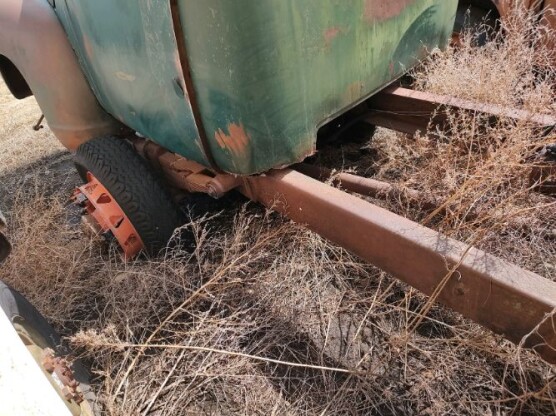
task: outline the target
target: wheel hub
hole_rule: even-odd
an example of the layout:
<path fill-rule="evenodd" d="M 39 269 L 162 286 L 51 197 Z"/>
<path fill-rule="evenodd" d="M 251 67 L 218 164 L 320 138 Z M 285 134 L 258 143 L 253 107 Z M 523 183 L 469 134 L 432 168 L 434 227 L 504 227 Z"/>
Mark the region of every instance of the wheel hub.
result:
<path fill-rule="evenodd" d="M 60 357 L 56 357 L 54 351 L 51 349 L 46 349 L 43 351 L 42 364 L 45 370 L 52 375 L 61 386 L 61 391 L 65 399 L 69 401 L 73 401 L 78 404 L 82 403 L 84 399 L 82 393 L 78 391 L 79 382 L 75 378 L 67 360 Z"/>
<path fill-rule="evenodd" d="M 49 380 L 51 384 L 61 398 L 63 398 L 68 409 L 72 415 L 91 416 L 95 414 L 91 403 L 85 399 L 80 383 L 77 381 L 69 363 L 66 359 L 57 356 L 53 349 L 47 346 L 48 344 L 43 337 L 38 334 L 24 319 L 17 317 L 13 323 L 16 331 L 19 337 Z"/>
<path fill-rule="evenodd" d="M 144 244 L 135 228 L 123 210 L 110 193 L 92 173 L 88 172 L 87 175 L 88 183 L 76 189 L 73 196 L 75 203 L 85 209 L 85 221 L 90 224 L 93 223 L 97 233 L 104 234 L 111 233 L 118 242 L 123 251 L 125 258 L 128 259 L 135 257 L 140 251 L 144 249 Z"/>

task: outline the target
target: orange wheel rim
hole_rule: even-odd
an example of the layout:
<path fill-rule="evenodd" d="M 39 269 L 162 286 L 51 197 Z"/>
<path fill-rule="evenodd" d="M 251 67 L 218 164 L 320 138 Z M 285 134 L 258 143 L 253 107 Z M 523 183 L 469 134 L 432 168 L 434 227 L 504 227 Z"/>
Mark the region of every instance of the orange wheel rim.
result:
<path fill-rule="evenodd" d="M 144 244 L 135 228 L 123 210 L 106 188 L 92 173 L 87 172 L 87 183 L 77 189 L 74 195 L 74 200 L 83 205 L 88 215 L 93 218 L 98 225 L 101 233 L 111 232 L 118 242 L 123 251 L 125 258 L 129 259 L 134 257 L 144 249 Z"/>

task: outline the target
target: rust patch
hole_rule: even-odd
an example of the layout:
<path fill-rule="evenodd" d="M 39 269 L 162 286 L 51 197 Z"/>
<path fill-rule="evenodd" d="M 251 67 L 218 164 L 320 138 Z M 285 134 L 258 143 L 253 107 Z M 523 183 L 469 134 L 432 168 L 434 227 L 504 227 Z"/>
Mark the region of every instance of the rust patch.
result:
<path fill-rule="evenodd" d="M 415 2 L 415 0 L 392 0 L 388 1 L 382 0 L 365 0 L 364 11 L 364 18 L 369 23 L 373 23 L 390 19 L 401 14 L 406 7 Z"/>
<path fill-rule="evenodd" d="M 342 33 L 342 29 L 341 29 L 337 27 L 333 27 L 326 30 L 325 29 L 324 36 L 325 44 L 327 48 L 330 47 L 333 41 L 338 35 Z"/>
<path fill-rule="evenodd" d="M 239 157 L 244 156 L 248 151 L 248 147 L 250 139 L 242 124 L 229 123 L 228 130 L 229 134 L 227 134 L 220 128 L 215 134 L 215 138 L 222 149 L 226 149 L 231 152 L 234 156 Z"/>

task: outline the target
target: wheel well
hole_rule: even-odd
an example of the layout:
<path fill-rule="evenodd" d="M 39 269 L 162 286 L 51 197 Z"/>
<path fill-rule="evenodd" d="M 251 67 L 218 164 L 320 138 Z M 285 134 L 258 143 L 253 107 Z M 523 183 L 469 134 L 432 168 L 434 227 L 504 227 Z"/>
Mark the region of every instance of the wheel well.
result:
<path fill-rule="evenodd" d="M 471 6 L 480 8 L 488 12 L 493 13 L 495 18 L 500 18 L 500 11 L 498 5 L 498 1 L 488 0 L 460 0 L 460 6 L 464 6 L 467 7 Z"/>
<path fill-rule="evenodd" d="M 475 32 L 479 28 L 480 35 L 476 40 L 479 45 L 483 45 L 487 40 L 487 35 L 483 29 L 487 27 L 493 30 L 492 34 L 498 32 L 500 28 L 500 19 L 501 17 L 499 8 L 500 0 L 460 0 L 454 28 L 455 32 L 462 32 L 465 28 L 470 29 Z"/>
<path fill-rule="evenodd" d="M 27 82 L 21 73 L 18 69 L 9 59 L 2 55 L 0 55 L 0 72 L 8 88 L 15 98 L 22 99 L 31 96 L 33 94 Z"/>

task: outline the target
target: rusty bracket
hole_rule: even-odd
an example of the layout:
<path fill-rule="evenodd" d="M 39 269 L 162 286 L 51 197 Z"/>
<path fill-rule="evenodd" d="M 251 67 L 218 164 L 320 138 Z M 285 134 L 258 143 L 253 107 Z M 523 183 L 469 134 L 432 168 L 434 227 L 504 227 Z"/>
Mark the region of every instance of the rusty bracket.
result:
<path fill-rule="evenodd" d="M 442 129 L 447 127 L 448 113 L 455 110 L 471 113 L 481 113 L 489 116 L 492 124 L 501 118 L 506 118 L 519 122 L 528 123 L 538 127 L 546 134 L 556 126 L 556 118 L 546 115 L 542 115 L 522 110 L 488 104 L 484 104 L 452 97 L 412 90 L 397 86 L 392 86 L 380 92 L 368 100 L 371 112 L 366 120 L 373 125 L 386 128 L 413 135 L 418 132 L 426 133 L 430 128 L 438 127 Z"/>
<path fill-rule="evenodd" d="M 456 241 L 359 198 L 292 170 L 286 169 L 269 172 L 264 175 L 246 178 L 240 189 L 247 197 L 281 213 L 297 223 L 305 225 L 312 230 L 428 295 L 433 295 L 435 300 L 516 343 L 534 350 L 547 361 L 556 365 L 556 283 L 463 243 Z"/>
<path fill-rule="evenodd" d="M 243 182 L 240 177 L 229 174 L 217 173 L 198 163 L 168 151 L 162 147 L 151 141 L 139 138 L 131 139 L 137 151 L 151 163 L 151 165 L 162 172 L 171 185 L 179 189 L 192 193 L 205 193 L 216 199 L 220 198 L 230 191 L 238 187 Z"/>

